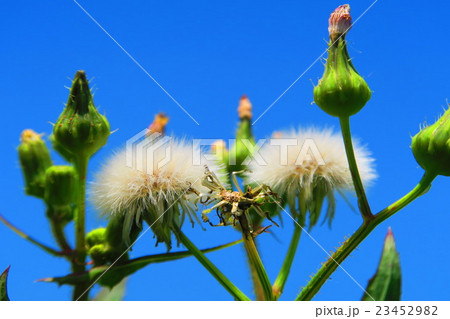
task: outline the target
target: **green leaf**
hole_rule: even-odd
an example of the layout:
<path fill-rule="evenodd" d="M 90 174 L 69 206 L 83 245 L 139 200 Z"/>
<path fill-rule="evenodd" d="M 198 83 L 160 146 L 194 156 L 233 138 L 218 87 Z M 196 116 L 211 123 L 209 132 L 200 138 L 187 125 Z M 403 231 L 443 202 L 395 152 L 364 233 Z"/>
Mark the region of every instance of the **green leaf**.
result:
<path fill-rule="evenodd" d="M 119 301 L 123 300 L 125 293 L 126 284 L 127 278 L 124 278 L 121 282 L 112 288 L 102 288 L 99 292 L 94 298 L 93 300 L 96 301 Z"/>
<path fill-rule="evenodd" d="M 0 276 L 0 301 L 10 301 L 10 300 L 7 293 L 7 278 L 9 271 L 10 267 L 8 267 Z"/>
<path fill-rule="evenodd" d="M 192 253 L 188 251 L 184 251 L 180 252 L 176 252 L 152 255 L 145 256 L 138 258 L 129 260 L 120 264 L 109 266 L 108 265 L 95 267 L 87 271 L 80 274 L 70 274 L 65 276 L 40 279 L 39 282 L 52 282 L 61 285 L 76 285 L 82 283 L 87 283 L 91 284 L 96 283 L 111 288 L 117 285 L 125 278 L 148 265 L 154 263 L 159 263 L 168 261 L 181 259 L 192 255 Z M 202 250 L 205 253 L 219 250 L 230 247 L 242 242 L 242 240 L 238 240 L 230 243 Z"/>
<path fill-rule="evenodd" d="M 362 299 L 364 301 L 400 301 L 401 295 L 401 274 L 399 254 L 397 252 L 393 234 L 390 228 L 389 229 L 384 244 L 382 255 L 376 273 L 370 280 L 365 293 Z"/>

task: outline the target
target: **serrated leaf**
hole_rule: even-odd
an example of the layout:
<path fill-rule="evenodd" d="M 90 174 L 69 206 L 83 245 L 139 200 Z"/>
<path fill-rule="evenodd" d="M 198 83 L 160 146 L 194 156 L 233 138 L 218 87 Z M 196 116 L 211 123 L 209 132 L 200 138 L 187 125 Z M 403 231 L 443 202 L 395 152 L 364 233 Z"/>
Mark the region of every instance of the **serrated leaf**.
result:
<path fill-rule="evenodd" d="M 0 301 L 10 301 L 10 300 L 7 293 L 7 279 L 10 267 L 8 267 L 0 276 Z"/>
<path fill-rule="evenodd" d="M 81 274 L 70 274 L 65 276 L 59 277 L 46 278 L 37 280 L 43 282 L 52 282 L 61 285 L 75 285 L 81 283 L 87 283 L 92 284 L 94 282 L 106 287 L 112 288 L 121 282 L 125 278 L 139 270 L 150 264 L 181 259 L 193 255 L 188 251 L 184 251 L 178 252 L 160 254 L 145 256 L 127 261 L 119 265 L 107 266 L 108 265 L 95 267 Z M 229 247 L 242 242 L 242 239 L 228 244 L 222 245 L 207 249 L 202 250 L 203 253 L 215 251 Z"/>
<path fill-rule="evenodd" d="M 93 299 L 95 301 L 119 301 L 123 300 L 125 293 L 127 278 L 124 278 L 121 282 L 112 288 L 108 288 L 106 287 L 101 289 L 98 293 Z"/>
<path fill-rule="evenodd" d="M 382 255 L 376 273 L 370 280 L 365 293 L 362 299 L 364 301 L 399 301 L 401 297 L 401 272 L 399 255 L 396 249 L 395 241 L 391 229 L 389 228 L 384 244 Z"/>

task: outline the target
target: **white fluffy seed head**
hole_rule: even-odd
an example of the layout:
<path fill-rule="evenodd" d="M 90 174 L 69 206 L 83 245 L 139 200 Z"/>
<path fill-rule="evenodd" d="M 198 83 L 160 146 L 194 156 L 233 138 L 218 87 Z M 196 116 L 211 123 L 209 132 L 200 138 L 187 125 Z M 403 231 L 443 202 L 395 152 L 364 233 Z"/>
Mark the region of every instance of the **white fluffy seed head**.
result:
<path fill-rule="evenodd" d="M 90 200 L 103 215 L 118 214 L 130 215 L 129 220 L 139 220 L 141 215 L 151 217 L 159 228 L 161 222 L 168 220 L 166 216 L 156 221 L 158 217 L 164 214 L 178 219 L 175 223 L 179 224 L 184 218 L 179 219 L 180 212 L 187 215 L 192 220 L 194 210 L 192 209 L 196 202 L 197 196 L 189 190 L 194 188 L 197 192 L 208 191 L 200 184 L 205 175 L 205 164 L 220 177 L 222 170 L 215 163 L 205 161 L 204 157 L 200 157 L 200 162 L 196 162 L 196 155 L 200 154 L 199 148 L 183 141 L 177 141 L 171 140 L 165 145 L 156 148 L 148 156 L 139 154 L 135 151 L 127 153 L 126 149 L 120 151 L 113 155 L 100 170 L 90 188 Z M 170 151 L 166 153 L 168 147 Z"/>
<path fill-rule="evenodd" d="M 322 204 L 317 202 L 318 198 L 312 197 L 322 197 L 321 202 L 327 196 L 330 205 L 334 206 L 333 192 L 337 190 L 342 191 L 353 189 L 352 179 L 347 160 L 345 149 L 341 135 L 333 133 L 332 129 L 323 129 L 310 128 L 306 129 L 292 130 L 288 132 L 277 133 L 276 139 L 286 139 L 288 145 L 284 152 L 279 145 L 282 140 L 275 142 L 267 141 L 259 152 L 266 165 L 253 160 L 249 167 L 251 172 L 248 176 L 248 183 L 254 182 L 270 186 L 281 196 L 286 197 L 290 207 L 296 207 L 296 200 L 300 197 L 306 202 L 307 208 L 312 215 L 311 210 L 320 210 Z M 373 166 L 374 160 L 366 148 L 354 141 L 354 149 L 359 171 L 364 184 L 368 185 L 377 177 Z M 330 213 L 331 217 L 335 210 L 331 206 Z"/>

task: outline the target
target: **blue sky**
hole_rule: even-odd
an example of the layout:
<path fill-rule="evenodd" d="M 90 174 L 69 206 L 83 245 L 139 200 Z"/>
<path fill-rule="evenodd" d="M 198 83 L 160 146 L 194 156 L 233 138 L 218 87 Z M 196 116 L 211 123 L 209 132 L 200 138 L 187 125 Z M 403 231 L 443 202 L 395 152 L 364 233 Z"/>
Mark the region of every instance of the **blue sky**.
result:
<path fill-rule="evenodd" d="M 71 78 L 77 70 L 84 69 L 95 88 L 95 102 L 117 132 L 111 135 L 109 142 L 90 162 L 89 180 L 112 153 L 123 145 L 126 139 L 147 127 L 156 112 L 165 111 L 171 118 L 168 130 L 174 135 L 195 138 L 232 138 L 236 127 L 236 107 L 241 94 L 247 94 L 252 102 L 256 118 L 283 93 L 326 49 L 328 15 L 342 2 L 332 1 L 188 1 L 79 1 L 82 6 L 198 121 L 197 125 L 71 0 L 29 2 L 17 1 L 4 4 L 0 20 L 3 48 L 0 52 L 2 67 L 0 103 L 3 111 L 0 122 L 3 129 L 1 166 L 2 206 L 0 213 L 29 234 L 53 245 L 41 201 L 25 196 L 16 150 L 21 130 L 28 128 L 49 134 L 66 101 Z M 450 4 L 442 1 L 428 1 L 425 9 L 422 1 L 395 1 L 379 0 L 354 26 L 347 37 L 350 54 L 359 73 L 364 76 L 373 91 L 372 99 L 360 113 L 352 118 L 353 134 L 366 144 L 375 157 L 379 179 L 367 192 L 373 211 L 378 211 L 410 190 L 420 179 L 422 172 L 410 151 L 410 138 L 424 121 L 432 122 L 441 114 L 449 96 L 448 15 Z M 446 300 L 450 299 L 448 263 L 448 198 L 449 178 L 438 177 L 430 192 L 378 227 L 360 247 L 342 265 L 363 287 L 375 271 L 388 225 L 392 227 L 400 254 L 403 276 L 403 300 Z M 230 296 L 192 257 L 184 260 L 150 266 L 130 278 L 125 300 L 231 300 Z M 35 283 L 36 279 L 69 273 L 69 267 L 64 261 L 47 255 L 0 225 L 0 269 L 10 265 L 9 294 L 13 300 L 66 300 L 70 298 L 70 289 L 51 284 Z M 312 87 L 322 75 L 323 66 L 319 60 L 254 126 L 255 137 L 263 138 L 278 130 L 301 126 L 338 127 L 337 119 L 328 116 L 312 103 Z M 291 300 L 328 256 L 310 239 L 304 235 L 282 300 Z M 327 226 L 313 228 L 311 234 L 328 252 L 359 226 L 360 218 L 339 199 L 337 215 L 331 231 Z M 251 285 L 242 247 L 237 246 L 209 256 L 244 292 L 251 294 Z M 276 236 L 264 235 L 260 240 L 262 255 L 272 281 L 276 276 L 292 232 L 292 226 L 285 218 L 285 227 L 273 231 Z M 358 300 L 363 292 L 342 270 L 337 270 L 314 300 Z M 187 224 L 186 231 L 201 248 L 236 240 L 240 235 L 230 228 L 191 229 Z M 148 234 L 134 247 L 133 256 L 163 252 L 163 246 L 155 248 L 152 236 Z M 361 15 L 373 1 L 350 2 L 354 19 Z M 88 218 L 89 229 L 106 224 L 90 206 Z M 64 162 L 54 154 L 55 161 L 58 165 Z"/>

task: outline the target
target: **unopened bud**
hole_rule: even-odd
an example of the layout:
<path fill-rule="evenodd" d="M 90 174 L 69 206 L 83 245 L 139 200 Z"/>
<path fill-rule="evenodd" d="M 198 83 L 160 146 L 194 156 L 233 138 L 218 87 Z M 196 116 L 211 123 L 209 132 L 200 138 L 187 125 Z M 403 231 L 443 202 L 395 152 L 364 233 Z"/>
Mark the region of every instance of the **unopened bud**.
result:
<path fill-rule="evenodd" d="M 86 247 L 87 253 L 93 261 L 95 266 L 103 265 L 107 263 L 110 259 L 110 253 L 108 250 L 106 243 L 106 228 L 100 227 L 89 232 L 86 236 Z"/>
<path fill-rule="evenodd" d="M 252 119 L 252 105 L 250 101 L 246 95 L 244 94 L 241 98 L 239 103 L 238 110 L 238 115 L 240 119 L 242 119 L 246 118 L 250 120 Z"/>
<path fill-rule="evenodd" d="M 345 38 L 346 33 L 351 25 L 350 9 L 348 5 L 344 5 L 337 8 L 331 15 L 329 23 L 330 41 L 329 43 L 328 56 L 325 67 L 325 71 L 322 78 L 314 89 L 314 102 L 323 110 L 330 115 L 338 117 L 348 117 L 355 114 L 360 111 L 369 100 L 371 96 L 371 92 L 369 87 L 365 81 L 357 72 L 348 54 Z"/>
<path fill-rule="evenodd" d="M 75 169 L 70 166 L 50 166 L 45 173 L 45 186 L 44 199 L 47 205 L 47 216 L 50 218 L 55 218 L 61 221 L 67 222 L 73 219 L 73 202 L 74 204 L 77 185 L 77 175 Z"/>
<path fill-rule="evenodd" d="M 71 166 L 52 166 L 48 168 L 46 172 L 45 185 L 45 194 L 44 198 L 47 204 L 56 207 L 63 206 L 67 206 L 73 204 L 75 197 L 77 185 L 77 178 L 75 169 Z"/>
<path fill-rule="evenodd" d="M 41 137 L 41 136 L 32 130 L 28 129 L 22 132 L 21 137 L 21 143 L 18 148 L 19 157 L 20 163 L 25 181 L 25 191 L 28 195 L 32 195 L 43 199 L 44 194 L 45 172 L 52 164 L 49 151 Z"/>
<path fill-rule="evenodd" d="M 447 109 L 443 116 L 438 119 L 433 125 L 425 127 L 417 134 L 413 137 L 411 146 L 415 159 L 424 170 L 432 174 L 447 176 L 450 176 L 450 109 Z"/>
<path fill-rule="evenodd" d="M 106 241 L 106 228 L 102 227 L 95 229 L 86 234 L 86 241 L 85 241 L 88 248 L 92 247 L 92 246 L 100 244 L 104 244 Z"/>
<path fill-rule="evenodd" d="M 94 104 L 93 99 L 86 76 L 84 71 L 78 71 L 75 75 L 67 104 L 64 110 L 55 124 L 53 132 L 56 143 L 63 148 L 74 158 L 79 156 L 88 158 L 96 152 L 104 145 L 105 145 L 110 134 L 110 127 L 106 118 L 98 112 Z"/>
<path fill-rule="evenodd" d="M 252 106 L 249 100 L 246 95 L 242 95 L 238 108 L 238 113 L 240 120 L 236 134 L 236 140 L 235 144 L 231 146 L 230 152 L 230 166 L 229 168 L 230 172 L 235 171 L 240 171 L 246 168 L 241 164 L 253 153 L 253 149 L 255 142 L 252 131 L 252 125 L 251 121 L 252 115 Z"/>
<path fill-rule="evenodd" d="M 165 128 L 170 118 L 163 113 L 159 113 L 155 115 L 154 120 L 150 125 L 148 129 L 150 130 L 147 134 L 147 136 L 152 134 L 155 133 L 159 133 L 163 135 L 165 134 Z"/>

